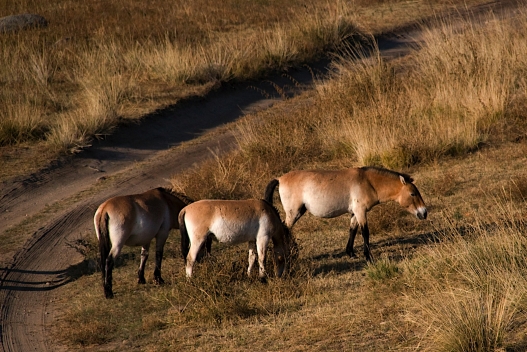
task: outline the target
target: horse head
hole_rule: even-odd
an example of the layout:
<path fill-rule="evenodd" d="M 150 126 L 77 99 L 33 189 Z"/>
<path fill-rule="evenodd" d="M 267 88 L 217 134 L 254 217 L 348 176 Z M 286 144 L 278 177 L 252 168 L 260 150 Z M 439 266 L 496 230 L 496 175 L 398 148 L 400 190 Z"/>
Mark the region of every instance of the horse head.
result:
<path fill-rule="evenodd" d="M 427 219 L 427 211 L 426 206 L 417 187 L 413 184 L 411 178 L 405 178 L 402 174 L 399 178 L 402 184 L 402 185 L 397 198 L 397 202 L 404 208 L 409 212 L 417 216 L 420 220 Z"/>

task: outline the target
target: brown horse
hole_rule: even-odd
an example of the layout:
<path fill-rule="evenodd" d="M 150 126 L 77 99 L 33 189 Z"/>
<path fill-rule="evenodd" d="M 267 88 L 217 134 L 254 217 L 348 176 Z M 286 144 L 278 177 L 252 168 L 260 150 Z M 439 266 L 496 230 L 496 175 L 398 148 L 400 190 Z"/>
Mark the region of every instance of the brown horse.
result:
<path fill-rule="evenodd" d="M 101 260 L 101 268 L 105 298 L 113 298 L 112 283 L 112 272 L 114 261 L 119 255 L 124 245 L 131 246 L 142 246 L 140 266 L 138 272 L 138 283 L 142 284 L 146 283 L 144 275 L 145 266 L 149 253 L 149 249 L 152 239 L 156 238 L 156 260 L 154 274 L 154 282 L 158 284 L 164 283 L 161 274 L 161 265 L 164 246 L 169 234 L 170 230 L 178 228 L 177 215 L 181 209 L 192 202 L 188 197 L 165 188 L 152 189 L 140 194 L 114 197 L 106 201 L 98 207 L 94 217 L 94 223 L 99 245 Z"/>
<path fill-rule="evenodd" d="M 250 275 L 257 256 L 259 267 L 259 278 L 263 281 L 267 280 L 264 264 L 269 241 L 273 241 L 275 264 L 275 272 L 277 276 L 281 277 L 286 267 L 286 261 L 289 254 L 288 242 L 289 230 L 282 222 L 277 210 L 264 200 L 200 200 L 185 207 L 179 214 L 179 225 L 181 233 L 181 247 L 186 266 L 186 276 L 191 278 L 194 263 L 204 243 L 211 237 L 220 242 L 231 245 L 247 242 L 249 247 L 248 266 L 248 275 Z"/>
<path fill-rule="evenodd" d="M 395 201 L 415 215 L 420 219 L 427 219 L 427 210 L 425 204 L 416 186 L 412 183 L 413 179 L 408 175 L 377 167 L 363 167 L 332 171 L 316 170 L 292 171 L 270 181 L 265 191 L 265 199 L 272 204 L 274 190 L 278 184 L 280 197 L 286 216 L 286 224 L 290 229 L 295 223 L 307 210 L 315 216 L 325 218 L 332 218 L 348 213 L 352 214 L 346 253 L 352 257 L 355 257 L 353 246 L 358 229 L 360 227 L 364 242 L 364 254 L 368 262 L 372 260 L 369 244 L 369 231 L 367 221 L 367 212 L 374 206 L 385 201 Z"/>

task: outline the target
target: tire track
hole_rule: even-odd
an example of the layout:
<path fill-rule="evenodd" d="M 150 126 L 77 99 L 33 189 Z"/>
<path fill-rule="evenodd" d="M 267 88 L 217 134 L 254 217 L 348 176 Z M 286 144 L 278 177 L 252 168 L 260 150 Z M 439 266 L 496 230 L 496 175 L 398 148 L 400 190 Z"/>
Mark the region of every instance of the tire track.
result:
<path fill-rule="evenodd" d="M 48 292 L 70 282 L 66 269 L 72 259 L 80 260 L 80 254 L 75 252 L 73 248 L 68 248 L 67 244 L 74 232 L 70 230 L 88 216 L 91 211 L 89 207 L 80 206 L 72 210 L 35 234 L 25 248 L 16 254 L 12 267 L 3 271 L 0 289 L 0 297 L 3 302 L 0 315 L 3 323 L 0 327 L 1 345 L 5 351 L 43 351 L 50 350 L 42 336 L 42 328 L 45 324 L 50 302 Z M 40 302 L 39 306 L 28 304 L 28 302 Z M 64 236 L 65 232 L 70 232 L 70 236 Z"/>

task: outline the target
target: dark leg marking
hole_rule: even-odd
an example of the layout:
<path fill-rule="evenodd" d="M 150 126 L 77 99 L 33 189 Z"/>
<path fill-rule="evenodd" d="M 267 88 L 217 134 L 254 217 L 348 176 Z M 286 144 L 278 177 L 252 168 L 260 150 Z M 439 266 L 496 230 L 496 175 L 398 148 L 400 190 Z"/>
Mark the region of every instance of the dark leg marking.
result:
<path fill-rule="evenodd" d="M 356 235 L 358 231 L 358 226 L 353 226 L 355 227 L 350 227 L 349 232 L 349 237 L 348 242 L 346 248 L 346 253 L 352 258 L 356 258 L 356 255 L 354 251 L 354 243 Z"/>
<path fill-rule="evenodd" d="M 211 252 L 212 241 L 212 237 L 210 236 L 208 236 L 206 242 L 206 248 L 207 254 L 210 254 Z"/>
<path fill-rule="evenodd" d="M 154 283 L 160 285 L 164 284 L 164 281 L 161 276 L 161 266 L 163 255 L 163 249 L 159 250 L 156 250 L 156 261 L 154 273 Z"/>
<path fill-rule="evenodd" d="M 368 262 L 372 262 L 373 261 L 370 249 L 369 238 L 369 231 L 367 223 L 366 223 L 362 226 L 361 230 L 364 242 L 364 254 Z"/>
<path fill-rule="evenodd" d="M 112 256 L 111 255 L 107 257 L 106 264 L 106 276 L 104 284 L 104 289 L 105 297 L 109 299 L 114 297 L 114 295 L 112 289 L 112 272 L 114 265 L 114 261 Z"/>

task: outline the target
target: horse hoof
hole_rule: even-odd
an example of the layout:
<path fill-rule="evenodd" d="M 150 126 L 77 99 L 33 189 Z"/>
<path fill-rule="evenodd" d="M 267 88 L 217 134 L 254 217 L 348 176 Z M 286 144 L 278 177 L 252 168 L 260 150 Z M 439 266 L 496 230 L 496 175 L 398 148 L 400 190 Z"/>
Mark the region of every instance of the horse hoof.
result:
<path fill-rule="evenodd" d="M 350 258 L 357 258 L 357 255 L 353 252 L 346 252 Z"/>
<path fill-rule="evenodd" d="M 146 280 L 143 278 L 139 278 L 137 282 L 139 284 L 146 284 Z"/>
<path fill-rule="evenodd" d="M 166 282 L 160 277 L 159 278 L 155 278 L 154 281 L 155 284 L 158 285 L 162 285 Z"/>
<path fill-rule="evenodd" d="M 261 283 L 266 284 L 267 284 L 267 277 L 263 276 L 265 277 L 262 277 L 259 279 Z"/>
<path fill-rule="evenodd" d="M 106 299 L 113 299 L 114 297 L 114 296 L 113 292 L 109 291 L 111 292 L 105 292 L 105 295 Z"/>

